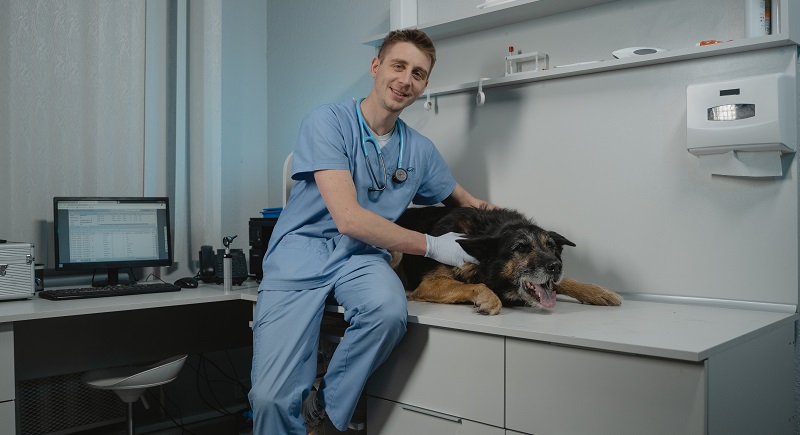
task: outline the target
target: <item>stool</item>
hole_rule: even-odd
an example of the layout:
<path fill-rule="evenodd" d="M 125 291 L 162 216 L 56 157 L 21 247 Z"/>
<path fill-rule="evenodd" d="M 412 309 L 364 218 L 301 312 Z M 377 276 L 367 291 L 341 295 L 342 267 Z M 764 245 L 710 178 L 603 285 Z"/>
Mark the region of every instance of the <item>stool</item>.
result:
<path fill-rule="evenodd" d="M 165 384 L 175 379 L 180 371 L 188 355 L 184 354 L 165 359 L 149 366 L 139 367 L 121 367 L 105 369 L 100 369 L 84 373 L 81 378 L 84 383 L 93 388 L 113 391 L 121 400 L 127 404 L 127 434 L 133 435 L 133 403 L 140 399 L 144 400 L 143 395 L 147 388 Z"/>

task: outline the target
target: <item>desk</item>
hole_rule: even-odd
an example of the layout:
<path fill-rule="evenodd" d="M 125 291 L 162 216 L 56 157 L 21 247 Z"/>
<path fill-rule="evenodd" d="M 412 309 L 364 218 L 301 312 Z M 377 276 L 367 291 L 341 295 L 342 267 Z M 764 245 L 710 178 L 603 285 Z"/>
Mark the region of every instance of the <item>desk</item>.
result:
<path fill-rule="evenodd" d="M 256 299 L 257 283 L 248 282 L 226 294 L 220 285 L 202 285 L 195 289 L 184 289 L 178 292 L 60 301 L 53 301 L 35 297 L 31 299 L 0 302 L 0 434 L 16 434 L 16 383 L 20 381 L 131 363 L 150 361 L 173 354 L 198 352 L 251 345 L 252 337 L 248 325 L 251 315 L 251 301 Z"/>
<path fill-rule="evenodd" d="M 788 433 L 794 413 L 794 324 L 799 315 L 790 313 L 626 300 L 621 307 L 596 307 L 561 300 L 553 311 L 505 307 L 498 316 L 480 316 L 470 306 L 409 302 L 409 331 L 399 348 L 371 379 L 368 388 L 368 433 L 457 433 L 452 424 L 464 433 L 522 433 L 585 432 L 583 425 L 591 425 L 593 433 L 668 433 L 679 422 L 681 429 L 670 433 Z M 170 293 L 65 301 L 37 299 L 0 302 L 0 433 L 14 433 L 14 383 L 19 380 L 110 365 L 108 359 L 123 362 L 133 354 L 127 342 L 117 348 L 84 346 L 85 353 L 115 353 L 104 361 L 69 355 L 56 366 L 29 342 L 40 342 L 66 325 L 140 318 L 144 309 L 150 318 L 168 319 L 171 314 L 192 310 L 187 315 L 218 316 L 211 321 L 200 319 L 206 330 L 192 341 L 182 336 L 195 333 L 196 326 L 171 325 L 185 341 L 168 343 L 160 350 L 157 340 L 146 343 L 155 353 L 168 349 L 180 353 L 216 340 L 230 344 L 231 336 L 245 341 L 258 286 L 248 281 L 227 294 L 216 284 Z M 440 430 L 427 414 L 422 423 L 392 410 L 395 405 L 457 418 L 458 424 L 445 419 L 445 429 Z M 150 355 L 133 345 L 137 358 L 148 359 L 164 355 Z M 57 336 L 48 340 L 52 348 L 60 340 Z"/>

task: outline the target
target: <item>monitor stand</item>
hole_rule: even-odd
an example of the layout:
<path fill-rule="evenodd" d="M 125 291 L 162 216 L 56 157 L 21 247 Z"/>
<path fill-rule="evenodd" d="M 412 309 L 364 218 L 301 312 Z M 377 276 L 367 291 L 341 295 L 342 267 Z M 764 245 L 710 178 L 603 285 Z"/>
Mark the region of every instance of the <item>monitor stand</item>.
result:
<path fill-rule="evenodd" d="M 120 284 L 119 277 L 119 268 L 107 268 L 107 279 L 99 281 L 93 281 L 91 286 L 95 287 L 115 286 Z M 123 284 L 127 284 L 132 283 L 129 276 L 127 281 L 124 281 Z"/>

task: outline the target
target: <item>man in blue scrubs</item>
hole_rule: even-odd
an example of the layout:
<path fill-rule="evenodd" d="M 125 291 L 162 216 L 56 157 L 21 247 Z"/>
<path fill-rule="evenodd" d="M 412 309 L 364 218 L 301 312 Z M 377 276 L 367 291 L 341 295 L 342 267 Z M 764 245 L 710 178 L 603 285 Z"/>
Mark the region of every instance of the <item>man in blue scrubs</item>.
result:
<path fill-rule="evenodd" d="M 474 260 L 456 242 L 460 235 L 452 233 L 436 237 L 408 230 L 393 223 L 410 204 L 430 205 L 442 202 L 447 206 L 494 207 L 470 194 L 455 181 L 444 160 L 431 141 L 399 120 L 400 112 L 423 94 L 436 57 L 432 41 L 420 30 L 407 29 L 388 34 L 369 69 L 374 81 L 370 94 L 363 100 L 350 99 L 314 109 L 302 122 L 293 157 L 292 179 L 296 180 L 287 203 L 275 226 L 264 261 L 264 278 L 260 286 L 254 322 L 254 350 L 249 398 L 254 411 L 254 434 L 265 435 L 313 433 L 327 418 L 338 430 L 345 430 L 369 376 L 389 355 L 406 331 L 407 307 L 403 286 L 389 265 L 389 250 L 424 256 L 455 267 Z M 318 391 L 313 389 L 316 373 L 319 330 L 326 299 L 330 293 L 344 309 L 344 316 L 349 325 L 331 360 Z M 382 149 L 383 165 L 379 159 L 375 144 L 361 140 L 371 134 Z M 391 177 L 399 166 L 406 170 L 405 181 Z M 360 126 L 358 108 L 369 131 Z"/>

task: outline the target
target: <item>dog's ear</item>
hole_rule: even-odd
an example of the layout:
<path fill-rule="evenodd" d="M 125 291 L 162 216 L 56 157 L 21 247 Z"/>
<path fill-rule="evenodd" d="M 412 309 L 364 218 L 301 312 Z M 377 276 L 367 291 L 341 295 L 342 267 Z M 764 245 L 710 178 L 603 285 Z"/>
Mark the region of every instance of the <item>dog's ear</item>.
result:
<path fill-rule="evenodd" d="M 483 237 L 479 237 L 460 239 L 456 241 L 461 245 L 465 252 L 477 259 L 485 258 L 489 257 L 495 253 L 499 244 L 499 238 L 485 236 Z"/>
<path fill-rule="evenodd" d="M 559 247 L 563 247 L 564 245 L 568 246 L 575 247 L 576 245 L 563 236 L 555 232 L 551 231 L 549 231 L 550 236 L 551 236 Z"/>

